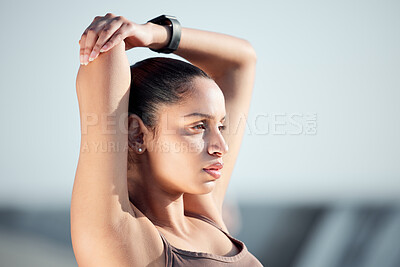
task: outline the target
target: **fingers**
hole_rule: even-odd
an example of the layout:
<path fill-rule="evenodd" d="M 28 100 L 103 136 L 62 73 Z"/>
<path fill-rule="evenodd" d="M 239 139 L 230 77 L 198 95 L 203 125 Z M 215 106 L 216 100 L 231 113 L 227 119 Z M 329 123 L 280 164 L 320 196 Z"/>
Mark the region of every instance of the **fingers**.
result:
<path fill-rule="evenodd" d="M 89 28 L 89 29 L 86 35 L 84 47 L 80 49 L 83 50 L 83 64 L 87 65 L 89 62 L 89 56 L 92 50 L 92 48 L 96 42 L 98 38 L 98 34 L 97 32 L 98 30 L 94 28 Z"/>
<path fill-rule="evenodd" d="M 129 29 L 129 25 L 125 23 L 121 25 L 121 26 L 111 37 L 105 44 L 101 47 L 100 52 L 106 52 L 122 41 L 127 37 L 127 33 Z"/>
<path fill-rule="evenodd" d="M 82 59 L 84 59 L 84 55 L 86 39 L 87 32 L 88 28 L 82 35 L 80 41 L 79 40 L 80 50 L 80 62 L 81 64 L 85 64 L 84 60 Z"/>
<path fill-rule="evenodd" d="M 83 34 L 80 41 L 80 63 L 83 65 L 87 65 L 89 62 L 89 56 L 92 50 L 92 49 L 98 38 L 98 33 L 96 32 L 100 30 L 92 26 L 92 27 L 87 28 Z"/>
<path fill-rule="evenodd" d="M 98 21 L 102 18 L 98 16 L 96 16 L 93 21 L 89 26 L 89 27 L 85 29 L 84 33 L 83 33 L 79 42 L 80 46 L 80 62 L 83 66 L 88 64 L 88 56 L 87 51 L 90 50 L 86 47 L 91 44 L 91 39 L 93 39 L 95 35 L 96 27 L 99 28 L 100 26 Z"/>
<path fill-rule="evenodd" d="M 92 61 L 97 58 L 100 53 L 103 52 L 107 51 L 111 48 L 107 49 L 102 49 L 102 48 L 110 38 L 118 32 L 121 26 L 122 22 L 119 20 L 115 18 L 109 24 L 105 25 L 100 33 L 98 38 L 95 44 L 94 45 L 92 50 L 89 56 L 89 61 Z"/>
<path fill-rule="evenodd" d="M 102 17 L 97 16 L 89 26 L 83 33 L 79 42 L 80 46 L 80 61 L 82 65 L 86 65 L 90 62 L 96 59 L 101 52 L 105 52 L 109 50 L 113 47 L 120 42 L 124 40 L 128 32 L 125 24 L 130 22 L 124 18 L 109 13 Z"/>

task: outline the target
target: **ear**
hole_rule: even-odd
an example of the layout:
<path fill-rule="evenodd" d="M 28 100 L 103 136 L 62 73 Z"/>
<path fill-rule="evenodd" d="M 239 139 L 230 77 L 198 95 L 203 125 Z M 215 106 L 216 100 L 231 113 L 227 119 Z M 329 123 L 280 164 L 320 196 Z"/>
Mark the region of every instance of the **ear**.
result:
<path fill-rule="evenodd" d="M 142 154 L 145 151 L 146 147 L 146 139 L 150 133 L 146 126 L 144 124 L 140 117 L 135 114 L 131 114 L 128 118 L 128 146 L 134 151 L 138 154 Z"/>

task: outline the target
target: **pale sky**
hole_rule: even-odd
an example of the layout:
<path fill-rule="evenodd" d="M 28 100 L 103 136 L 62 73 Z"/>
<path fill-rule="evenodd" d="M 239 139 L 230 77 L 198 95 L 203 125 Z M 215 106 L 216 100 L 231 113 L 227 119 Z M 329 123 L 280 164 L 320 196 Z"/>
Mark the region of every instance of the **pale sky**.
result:
<path fill-rule="evenodd" d="M 161 14 L 175 15 L 183 26 L 229 34 L 249 40 L 255 48 L 258 56 L 256 80 L 246 133 L 228 192 L 228 197 L 242 201 L 268 202 L 321 203 L 332 201 L 349 201 L 368 200 L 375 201 L 400 200 L 400 104 L 400 22 L 399 1 L 174 1 L 172 5 L 169 1 L 40 1 L 0 1 L 1 40 L 0 103 L 2 121 L 0 165 L 1 170 L 0 205 L 40 207 L 69 205 L 79 153 L 80 137 L 79 110 L 75 90 L 75 79 L 79 64 L 78 40 L 83 31 L 96 15 L 104 15 L 108 12 L 123 16 L 137 23 L 142 23 Z M 126 52 L 131 63 L 157 55 L 144 47 Z"/>

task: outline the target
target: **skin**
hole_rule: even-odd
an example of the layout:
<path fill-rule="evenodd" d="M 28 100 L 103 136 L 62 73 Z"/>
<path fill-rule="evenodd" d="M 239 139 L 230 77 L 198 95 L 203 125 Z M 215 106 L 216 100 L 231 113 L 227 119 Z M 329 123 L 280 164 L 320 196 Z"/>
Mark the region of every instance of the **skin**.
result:
<path fill-rule="evenodd" d="M 159 231 L 163 233 L 171 244 L 182 249 L 207 252 L 219 255 L 235 255 L 239 251 L 223 233 L 206 222 L 184 215 L 185 210 L 209 217 L 228 233 L 222 217 L 222 205 L 238 153 L 245 128 L 243 121 L 247 116 L 254 82 L 256 58 L 254 50 L 247 41 L 232 36 L 182 27 L 181 43 L 175 53 L 207 72 L 214 79 L 196 78 L 193 82 L 193 95 L 185 101 L 176 105 L 160 106 L 158 111 L 160 131 L 155 136 L 143 123 L 140 118 L 134 115 L 127 117 L 130 81 L 130 66 L 125 51 L 137 47 L 147 47 L 157 49 L 165 46 L 170 38 L 170 28 L 150 23 L 137 24 L 119 16 L 109 14 L 95 18 L 83 34 L 79 42 L 81 66 L 78 72 L 76 86 L 81 122 L 81 147 L 71 202 L 71 236 L 74 252 L 79 266 L 164 266 L 164 250 Z M 98 151 L 95 144 L 100 142 L 131 148 L 139 162 L 127 170 L 127 149 Z M 217 161 L 223 162 L 222 175 L 217 181 L 201 169 Z M 197 117 L 183 118 L 194 111 L 215 116 L 213 120 Z M 118 122 L 123 121 L 122 127 L 110 125 L 103 117 L 112 118 Z M 161 150 L 165 146 L 175 148 L 179 149 Z M 223 124 L 227 128 L 221 132 Z M 192 150 L 184 150 L 187 145 Z"/>

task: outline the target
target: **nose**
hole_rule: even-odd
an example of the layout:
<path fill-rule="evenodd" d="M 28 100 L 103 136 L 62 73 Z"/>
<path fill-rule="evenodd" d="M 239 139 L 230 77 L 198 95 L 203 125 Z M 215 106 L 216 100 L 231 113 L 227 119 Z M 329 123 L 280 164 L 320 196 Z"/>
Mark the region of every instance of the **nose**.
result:
<path fill-rule="evenodd" d="M 211 155 L 215 155 L 216 156 L 221 157 L 227 153 L 229 148 L 228 147 L 227 143 L 226 143 L 224 138 L 219 130 L 216 132 L 210 133 L 210 136 L 208 145 L 207 149 L 209 154 Z"/>

